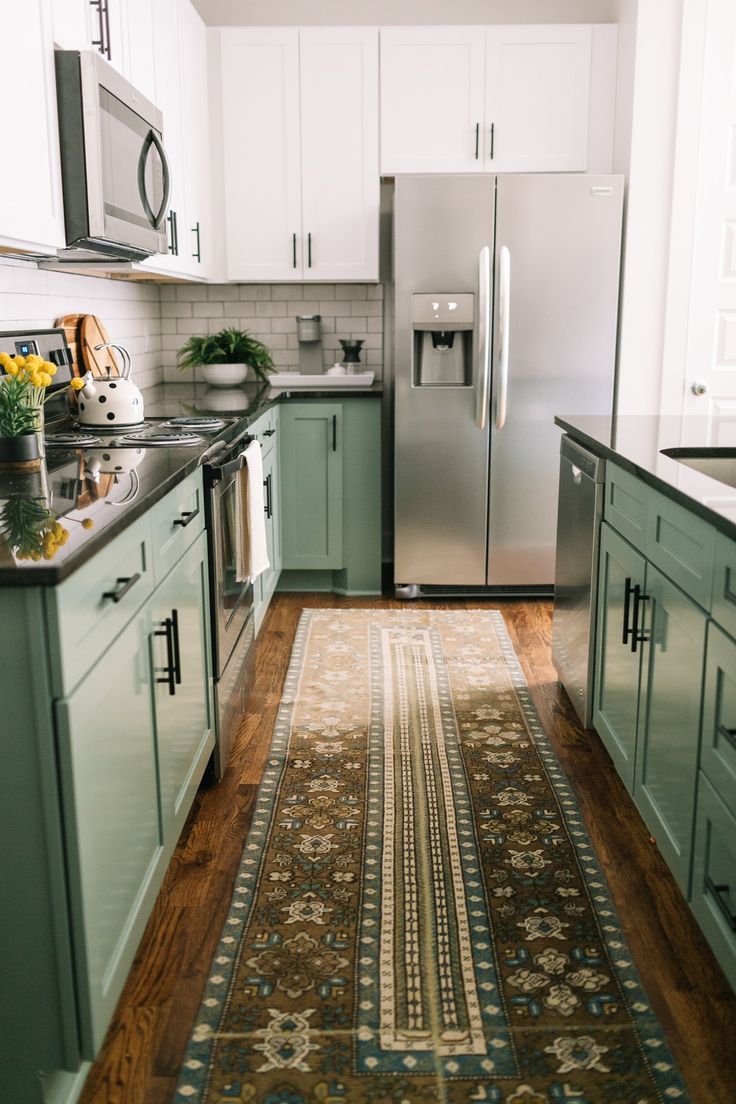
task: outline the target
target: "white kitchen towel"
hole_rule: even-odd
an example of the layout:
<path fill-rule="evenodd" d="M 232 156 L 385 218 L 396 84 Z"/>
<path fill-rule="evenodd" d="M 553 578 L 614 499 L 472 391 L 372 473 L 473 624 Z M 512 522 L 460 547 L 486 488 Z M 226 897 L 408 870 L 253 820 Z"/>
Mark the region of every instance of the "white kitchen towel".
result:
<path fill-rule="evenodd" d="M 237 527 L 236 566 L 236 581 L 253 580 L 270 566 L 267 550 L 261 446 L 257 441 L 252 441 L 244 451 L 245 464 L 239 473 L 236 494 Z"/>

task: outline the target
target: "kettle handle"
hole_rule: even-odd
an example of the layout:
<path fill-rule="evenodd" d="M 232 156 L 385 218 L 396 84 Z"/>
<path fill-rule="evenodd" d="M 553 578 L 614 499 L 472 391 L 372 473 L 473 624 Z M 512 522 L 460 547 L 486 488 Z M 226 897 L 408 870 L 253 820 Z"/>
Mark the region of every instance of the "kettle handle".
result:
<path fill-rule="evenodd" d="M 111 342 L 94 345 L 95 352 L 108 348 L 116 349 L 120 352 L 123 360 L 123 366 L 121 376 L 126 379 L 130 378 L 132 362 L 130 355 L 127 349 L 121 345 Z"/>

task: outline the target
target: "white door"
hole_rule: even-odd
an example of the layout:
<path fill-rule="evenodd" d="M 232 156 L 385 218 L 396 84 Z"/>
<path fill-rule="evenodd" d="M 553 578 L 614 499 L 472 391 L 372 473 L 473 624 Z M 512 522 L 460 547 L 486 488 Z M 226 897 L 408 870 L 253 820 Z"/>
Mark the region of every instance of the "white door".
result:
<path fill-rule="evenodd" d="M 584 171 L 587 166 L 591 40 L 590 25 L 527 25 L 491 27 L 486 30 L 485 126 L 483 137 L 483 169 L 504 172 Z"/>
<path fill-rule="evenodd" d="M 302 270 L 305 280 L 378 279 L 379 188 L 378 143 L 378 32 L 376 28 L 319 28 L 300 29 L 302 189 Z"/>
<path fill-rule="evenodd" d="M 232 280 L 255 281 L 285 281 L 300 277 L 305 246 L 301 233 L 299 87 L 298 29 L 284 28 L 229 28 L 221 32 L 224 177 L 227 277 Z"/>
<path fill-rule="evenodd" d="M 127 75 L 133 86 L 157 106 L 156 63 L 156 53 L 154 33 L 154 8 L 160 0 L 125 0 L 126 33 L 127 47 Z"/>
<path fill-rule="evenodd" d="M 81 50 L 91 48 L 90 19 L 91 12 L 89 6 L 81 0 L 52 0 L 54 41 L 58 48 L 68 50 Z"/>
<path fill-rule="evenodd" d="M 698 177 L 693 243 L 683 414 L 722 419 L 704 438 L 702 427 L 683 421 L 682 444 L 736 445 L 736 79 L 736 8 L 731 0 L 710 0 L 707 14 Z"/>
<path fill-rule="evenodd" d="M 484 37 L 482 28 L 457 26 L 423 27 L 381 27 L 380 38 L 381 64 L 381 174 L 480 171 L 484 166 L 482 157 L 484 96 Z"/>
<path fill-rule="evenodd" d="M 6 163 L 0 175 L 0 240 L 37 245 L 41 250 L 65 245 L 58 146 L 52 15 L 49 0 L 6 0 L 0 6 L 0 40 L 3 44 L 3 94 L 0 98 L 0 126 Z"/>
<path fill-rule="evenodd" d="M 209 177 L 212 166 L 209 150 L 209 127 L 206 30 L 203 21 L 188 0 L 179 0 L 180 112 L 184 122 L 182 137 L 185 199 L 182 218 L 179 228 L 179 257 L 182 271 L 198 276 L 206 275 L 206 263 L 211 254 L 210 196 Z"/>

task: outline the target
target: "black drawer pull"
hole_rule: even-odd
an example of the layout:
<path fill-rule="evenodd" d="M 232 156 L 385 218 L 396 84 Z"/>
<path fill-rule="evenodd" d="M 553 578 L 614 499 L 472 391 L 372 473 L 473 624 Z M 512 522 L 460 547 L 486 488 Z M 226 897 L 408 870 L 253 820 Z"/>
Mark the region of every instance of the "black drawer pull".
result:
<path fill-rule="evenodd" d="M 633 591 L 631 577 L 625 578 L 624 597 L 623 624 L 622 644 L 627 646 L 629 636 L 632 631 L 629 626 L 630 610 L 630 602 Z"/>
<path fill-rule="evenodd" d="M 642 593 L 639 584 L 634 586 L 633 594 L 634 596 L 634 606 L 632 636 L 631 650 L 634 654 L 637 650 L 637 643 L 646 643 L 648 639 L 647 632 L 639 627 L 639 604 L 649 600 L 649 596 Z"/>
<path fill-rule="evenodd" d="M 177 685 L 181 684 L 181 660 L 178 613 L 178 609 L 172 609 L 171 618 L 171 629 L 173 656 L 173 660 L 174 678 Z"/>
<path fill-rule="evenodd" d="M 722 737 L 736 750 L 736 729 L 728 727 L 722 724 L 719 724 L 718 729 L 718 735 Z"/>
<path fill-rule="evenodd" d="M 730 885 L 720 884 L 714 884 L 710 877 L 706 876 L 704 880 L 704 890 L 713 896 L 721 912 L 732 931 L 736 932 L 736 917 L 731 913 L 727 904 L 722 895 L 728 893 L 730 889 Z"/>
<path fill-rule="evenodd" d="M 199 506 L 194 511 L 182 512 L 181 517 L 174 519 L 173 524 L 175 526 L 180 526 L 183 528 L 187 527 L 200 513 Z"/>
<path fill-rule="evenodd" d="M 119 586 L 119 590 L 104 592 L 102 596 L 105 599 L 109 599 L 117 603 L 128 593 L 141 577 L 141 573 L 136 573 L 129 577 L 118 578 L 116 581 Z"/>
<path fill-rule="evenodd" d="M 335 452 L 337 451 L 337 416 L 333 413 L 332 420 L 332 451 Z"/>
<path fill-rule="evenodd" d="M 265 437 L 269 437 L 273 436 L 276 432 L 276 430 L 274 429 L 269 429 L 271 430 L 267 430 L 263 431 L 263 436 Z"/>

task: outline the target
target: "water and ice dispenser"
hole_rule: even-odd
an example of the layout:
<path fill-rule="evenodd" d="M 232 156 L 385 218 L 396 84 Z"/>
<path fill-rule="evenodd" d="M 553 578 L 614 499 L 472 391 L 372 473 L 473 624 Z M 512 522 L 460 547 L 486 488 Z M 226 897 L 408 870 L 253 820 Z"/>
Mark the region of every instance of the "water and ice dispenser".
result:
<path fill-rule="evenodd" d="M 468 293 L 453 294 L 441 293 L 413 293 L 412 299 L 413 357 L 413 386 L 472 386 L 472 351 L 475 303 L 475 295 Z"/>

